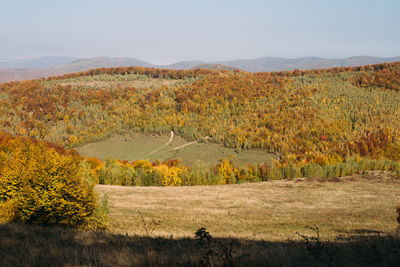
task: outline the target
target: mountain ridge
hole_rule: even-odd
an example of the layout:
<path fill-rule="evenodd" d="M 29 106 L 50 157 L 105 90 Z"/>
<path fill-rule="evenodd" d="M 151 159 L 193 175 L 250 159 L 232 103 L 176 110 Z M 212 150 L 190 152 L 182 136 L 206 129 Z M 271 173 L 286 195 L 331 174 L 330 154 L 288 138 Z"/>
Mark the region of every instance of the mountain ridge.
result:
<path fill-rule="evenodd" d="M 0 82 L 4 82 L 39 78 L 76 72 L 105 67 L 123 67 L 134 66 L 160 68 L 171 69 L 185 70 L 197 68 L 208 68 L 225 69 L 229 70 L 238 69 L 251 72 L 264 72 L 281 71 L 299 69 L 305 70 L 330 68 L 335 67 L 350 67 L 400 61 L 400 56 L 386 58 L 367 56 L 352 56 L 354 57 L 340 58 L 304 57 L 294 58 L 266 57 L 247 59 L 239 59 L 223 61 L 209 61 L 193 60 L 181 61 L 165 65 L 157 65 L 138 59 L 127 57 L 99 57 L 83 58 L 61 57 L 43 57 L 35 59 L 23 60 L 0 60 Z M 17 68 L 7 68 L 7 66 L 20 66 Z M 51 66 L 44 69 L 43 66 Z"/>
<path fill-rule="evenodd" d="M 13 69 L 29 69 L 33 68 L 42 69 L 50 68 L 54 67 L 61 66 L 72 63 L 74 61 L 79 59 L 80 58 L 72 57 L 47 56 L 43 56 L 45 57 L 41 57 L 30 59 L 0 59 L 0 68 Z"/>

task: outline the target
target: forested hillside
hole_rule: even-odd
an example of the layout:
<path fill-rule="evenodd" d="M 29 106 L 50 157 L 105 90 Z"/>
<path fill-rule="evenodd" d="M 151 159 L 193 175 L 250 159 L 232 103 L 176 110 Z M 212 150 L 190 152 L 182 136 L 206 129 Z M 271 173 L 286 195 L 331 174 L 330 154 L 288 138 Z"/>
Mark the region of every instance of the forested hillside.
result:
<path fill-rule="evenodd" d="M 9 133 L 43 139 L 68 147 L 73 147 L 100 140 L 115 134 L 128 134 L 132 132 L 155 133 L 168 133 L 172 130 L 178 135 L 188 140 L 203 140 L 242 150 L 257 148 L 276 154 L 279 159 L 274 166 L 290 167 L 290 175 L 283 173 L 283 177 L 310 175 L 304 170 L 310 166 L 343 166 L 347 162 L 377 161 L 373 164 L 363 166 L 359 169 L 376 168 L 397 170 L 400 159 L 400 62 L 351 68 L 339 68 L 309 71 L 296 71 L 268 73 L 253 73 L 223 70 L 196 70 L 180 71 L 135 67 L 100 69 L 31 81 L 7 83 L 0 86 L 0 129 Z"/>

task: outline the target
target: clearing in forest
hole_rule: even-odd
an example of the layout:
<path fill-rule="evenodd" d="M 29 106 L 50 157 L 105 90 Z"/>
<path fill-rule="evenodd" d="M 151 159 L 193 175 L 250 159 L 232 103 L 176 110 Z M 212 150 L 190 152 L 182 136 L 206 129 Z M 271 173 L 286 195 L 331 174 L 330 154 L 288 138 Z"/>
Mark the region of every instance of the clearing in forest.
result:
<path fill-rule="evenodd" d="M 162 135 L 135 133 L 129 136 L 116 136 L 97 142 L 87 144 L 75 149 L 81 154 L 88 157 L 96 157 L 103 160 L 108 158 L 126 160 L 132 160 L 149 159 L 152 161 L 158 160 L 163 161 L 170 159 L 181 159 L 185 166 L 193 166 L 197 164 L 210 166 L 218 164 L 219 159 L 232 158 L 234 162 L 240 165 L 253 164 L 271 163 L 276 156 L 261 150 L 238 150 L 224 147 L 222 145 L 209 142 L 205 143 L 198 141 L 188 141 L 174 134 L 172 140 L 170 134 Z"/>

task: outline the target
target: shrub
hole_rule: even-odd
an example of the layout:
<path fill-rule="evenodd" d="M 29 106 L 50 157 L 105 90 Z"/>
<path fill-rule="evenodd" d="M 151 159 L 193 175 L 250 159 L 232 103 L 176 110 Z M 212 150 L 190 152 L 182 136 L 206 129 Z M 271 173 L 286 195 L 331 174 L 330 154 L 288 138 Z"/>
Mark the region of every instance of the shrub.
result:
<path fill-rule="evenodd" d="M 2 223 L 13 222 L 40 224 L 57 224 L 78 227 L 101 228 L 105 227 L 104 219 L 97 204 L 98 197 L 94 189 L 94 183 L 86 179 L 87 175 L 86 170 L 81 167 L 82 159 L 76 152 L 67 150 L 49 143 L 21 137 L 14 137 L 4 133 L 0 133 L 0 216 Z"/>
<path fill-rule="evenodd" d="M 397 221 L 399 224 L 399 228 L 400 226 L 400 204 L 397 208 L 398 218 L 397 216 Z"/>

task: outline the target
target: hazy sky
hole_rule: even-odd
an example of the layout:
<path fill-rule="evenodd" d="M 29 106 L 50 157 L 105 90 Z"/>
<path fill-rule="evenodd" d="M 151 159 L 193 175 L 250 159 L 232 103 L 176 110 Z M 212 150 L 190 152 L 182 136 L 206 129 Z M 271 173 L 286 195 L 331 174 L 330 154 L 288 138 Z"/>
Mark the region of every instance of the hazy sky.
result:
<path fill-rule="evenodd" d="M 367 55 L 387 57 L 400 55 L 400 0 L 259 0 L 150 0 L 144 1 L 108 0 L 0 0 L 0 58 L 21 58 L 51 55 L 84 57 L 101 56 L 122 56 L 133 57 L 160 64 L 190 59 L 213 60 L 222 60 L 268 56 L 285 57 L 318 56 L 325 57 L 344 57 L 358 55 Z"/>

